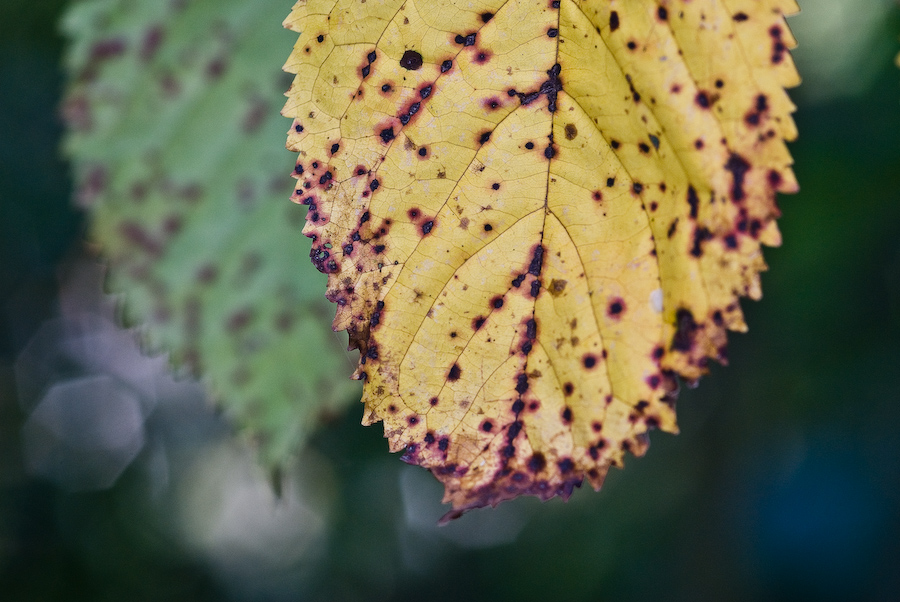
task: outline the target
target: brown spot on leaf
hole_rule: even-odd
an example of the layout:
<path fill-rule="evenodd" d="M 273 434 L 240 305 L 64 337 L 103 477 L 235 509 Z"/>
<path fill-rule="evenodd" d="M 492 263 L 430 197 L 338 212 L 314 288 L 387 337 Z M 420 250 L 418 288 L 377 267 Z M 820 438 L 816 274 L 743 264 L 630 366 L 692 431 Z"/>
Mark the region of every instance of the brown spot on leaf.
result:
<path fill-rule="evenodd" d="M 119 227 L 119 231 L 122 237 L 135 246 L 139 248 L 152 257 L 158 257 L 162 254 L 163 248 L 162 244 L 157 240 L 141 225 L 135 222 L 123 221 Z"/>
<path fill-rule="evenodd" d="M 611 11 L 609 19 L 609 24 L 610 32 L 615 32 L 619 28 L 620 24 L 619 16 L 617 11 Z"/>
<path fill-rule="evenodd" d="M 564 292 L 568 281 L 561 279 L 552 279 L 550 285 L 548 289 L 553 296 L 557 297 Z"/>
<path fill-rule="evenodd" d="M 242 131 L 246 134 L 256 133 L 265 120 L 268 114 L 268 106 L 262 99 L 257 98 L 252 101 L 250 106 L 246 112 L 242 121 Z"/>
<path fill-rule="evenodd" d="M 482 65 L 486 63 L 491 59 L 492 53 L 486 50 L 480 50 L 475 53 L 474 62 L 477 64 Z"/>
<path fill-rule="evenodd" d="M 454 37 L 454 42 L 459 45 L 466 47 L 475 45 L 477 38 L 477 32 L 475 32 L 464 35 L 459 34 Z"/>
<path fill-rule="evenodd" d="M 198 269 L 195 276 L 198 282 L 205 285 L 212 284 L 217 280 L 219 272 L 217 267 L 212 264 L 206 264 L 199 269 Z"/>
<path fill-rule="evenodd" d="M 532 258 L 529 265 L 528 273 L 536 277 L 539 277 L 541 273 L 543 264 L 544 248 L 542 245 L 538 244 L 533 249 L 532 254 Z"/>
<path fill-rule="evenodd" d="M 487 110 L 492 111 L 498 109 L 501 105 L 501 100 L 497 97 L 491 97 L 484 100 L 483 105 Z"/>
<path fill-rule="evenodd" d="M 144 62 L 148 62 L 154 57 L 162 42 L 164 33 L 162 28 L 159 26 L 152 26 L 145 34 L 141 46 L 139 55 L 141 60 Z"/>
<path fill-rule="evenodd" d="M 241 331 L 247 326 L 248 326 L 253 316 L 252 310 L 246 308 L 236 311 L 227 318 L 225 326 L 230 333 L 235 333 Z"/>
<path fill-rule="evenodd" d="M 787 47 L 782 38 L 782 28 L 778 25 L 774 25 L 769 29 L 769 33 L 772 39 L 772 49 L 771 62 L 774 64 L 779 64 L 784 60 L 784 55 L 787 51 Z"/>
<path fill-rule="evenodd" d="M 732 153 L 729 158 L 724 167 L 728 171 L 732 173 L 732 185 L 731 194 L 732 198 L 735 202 L 739 202 L 745 198 L 744 183 L 746 174 L 750 169 L 750 164 L 740 155 L 736 153 Z"/>
<path fill-rule="evenodd" d="M 690 351 L 693 346 L 693 340 L 698 327 L 691 311 L 685 308 L 679 308 L 676 313 L 676 332 L 672 340 L 670 348 L 675 351 L 684 352 Z"/>
<path fill-rule="evenodd" d="M 607 314 L 610 318 L 619 320 L 626 309 L 625 300 L 620 297 L 613 297 L 609 302 L 607 308 Z"/>
<path fill-rule="evenodd" d="M 406 50 L 403 55 L 400 61 L 400 66 L 408 70 L 417 70 L 421 68 L 423 64 L 423 60 L 422 56 L 419 52 L 412 50 Z"/>
<path fill-rule="evenodd" d="M 709 93 L 701 90 L 695 97 L 695 104 L 704 109 L 709 109 L 712 103 Z"/>
<path fill-rule="evenodd" d="M 693 186 L 689 186 L 687 194 L 687 201 L 689 205 L 690 209 L 690 215 L 691 219 L 696 219 L 698 215 L 699 207 L 699 198 L 696 191 Z"/>
<path fill-rule="evenodd" d="M 699 258 L 703 255 L 702 244 L 713 238 L 713 234 L 706 228 L 701 226 L 697 226 L 694 231 L 694 235 L 692 245 L 690 252 L 691 256 Z"/>
<path fill-rule="evenodd" d="M 544 455 L 539 452 L 535 452 L 528 461 L 527 466 L 529 470 L 533 473 L 537 473 L 543 470 L 546 466 L 546 460 Z"/>
<path fill-rule="evenodd" d="M 448 380 L 453 381 L 458 381 L 461 375 L 461 369 L 458 363 L 454 363 L 448 372 L 448 377 L 447 375 Z"/>

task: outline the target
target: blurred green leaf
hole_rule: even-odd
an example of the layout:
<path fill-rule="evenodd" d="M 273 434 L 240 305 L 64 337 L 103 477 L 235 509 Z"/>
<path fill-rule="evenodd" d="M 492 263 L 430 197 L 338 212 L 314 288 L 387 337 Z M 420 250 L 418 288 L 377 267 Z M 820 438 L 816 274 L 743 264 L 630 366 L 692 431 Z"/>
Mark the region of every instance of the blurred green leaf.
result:
<path fill-rule="evenodd" d="M 62 23 L 70 42 L 66 62 L 70 83 L 62 109 L 69 129 L 64 146 L 77 180 L 76 199 L 91 216 L 90 237 L 108 262 L 108 289 L 124 294 L 123 312 L 126 323 L 140 325 L 145 345 L 152 351 L 169 351 L 173 365 L 205 377 L 214 398 L 259 445 L 264 463 L 275 464 L 296 448 L 323 415 L 331 414 L 359 395 L 358 386 L 347 379 L 351 366 L 338 337 L 328 327 L 331 310 L 321 295 L 325 280 L 306 259 L 310 246 L 301 233 L 305 209 L 290 203 L 292 158 L 282 145 L 288 122 L 278 115 L 288 81 L 279 68 L 294 37 L 280 27 L 287 8 L 281 0 L 184 0 L 85 0 L 74 3 Z"/>

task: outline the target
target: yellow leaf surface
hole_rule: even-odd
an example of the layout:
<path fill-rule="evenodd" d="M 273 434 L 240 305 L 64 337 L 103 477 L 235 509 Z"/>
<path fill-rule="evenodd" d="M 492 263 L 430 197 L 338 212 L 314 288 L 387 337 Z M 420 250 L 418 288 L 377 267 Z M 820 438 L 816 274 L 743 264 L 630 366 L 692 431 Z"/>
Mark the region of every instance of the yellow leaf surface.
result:
<path fill-rule="evenodd" d="M 794 0 L 479 0 L 299 0 L 285 24 L 300 37 L 284 69 L 296 74 L 283 114 L 294 119 L 287 146 L 298 153 L 296 201 L 310 206 L 304 233 L 313 239 L 312 261 L 329 276 L 327 297 L 338 305 L 334 329 L 346 329 L 362 357 L 356 377 L 364 380 L 365 424 L 382 420 L 392 450 L 431 470 L 444 484 L 452 515 L 524 494 L 567 497 L 585 478 L 598 489 L 610 465 L 622 465 L 624 453 L 643 454 L 649 428 L 677 432 L 674 409 L 675 375 L 693 381 L 706 371 L 709 358 L 725 362 L 726 330 L 746 330 L 738 298 L 760 296 L 761 244 L 779 245 L 774 194 L 797 190 L 785 141 L 797 136 L 785 87 L 799 83 L 788 50 L 795 44 L 783 16 L 797 10 Z"/>

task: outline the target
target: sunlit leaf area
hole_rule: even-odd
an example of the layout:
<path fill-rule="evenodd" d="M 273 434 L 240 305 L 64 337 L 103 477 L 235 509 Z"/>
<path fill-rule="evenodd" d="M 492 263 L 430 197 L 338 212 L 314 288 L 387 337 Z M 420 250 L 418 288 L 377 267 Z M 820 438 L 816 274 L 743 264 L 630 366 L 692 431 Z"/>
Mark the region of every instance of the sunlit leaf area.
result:
<path fill-rule="evenodd" d="M 748 334 L 730 334 L 727 368 L 715 364 L 696 389 L 682 384 L 677 406 L 680 435 L 656 431 L 644 457 L 627 459 L 627 471 L 611 470 L 599 494 L 580 487 L 568 501 L 521 498 L 473 511 L 441 527 L 443 485 L 421 468 L 390 454 L 380 426 L 363 428 L 359 389 L 347 381 L 357 360 L 339 357 L 347 335 L 328 329 L 335 306 L 321 301 L 324 278 L 282 298 L 273 271 L 242 287 L 237 271 L 218 282 L 234 308 L 209 291 L 201 300 L 220 324 L 257 296 L 263 307 L 238 338 L 208 338 L 198 357 L 220 358 L 220 377 L 198 369 L 189 361 L 195 357 L 173 331 L 145 329 L 154 316 L 165 322 L 149 301 L 160 290 L 148 284 L 143 295 L 123 293 L 123 278 L 146 282 L 133 257 L 95 243 L 100 225 L 88 226 L 89 180 L 68 158 L 73 142 L 65 142 L 64 118 L 71 125 L 79 106 L 63 102 L 76 52 L 64 0 L 0 2 L 0 600 L 381 601 L 420 600 L 894 600 L 900 590 L 900 7 L 892 0 L 800 0 L 801 12 L 787 20 L 799 45 L 792 53 L 803 83 L 789 91 L 799 136 L 789 147 L 800 189 L 797 195 L 779 196 L 781 247 L 764 248 L 763 300 L 741 301 Z M 253 57 L 274 72 L 271 87 L 241 86 L 211 93 L 208 107 L 171 134 L 188 145 L 166 168 L 189 175 L 212 191 L 242 191 L 240 169 L 254 173 L 273 202 L 301 212 L 290 233 L 262 225 L 268 243 L 284 240 L 285 257 L 274 253 L 265 264 L 309 270 L 309 239 L 302 236 L 303 209 L 290 202 L 295 157 L 282 148 L 291 121 L 278 116 L 277 74 L 297 37 L 280 27 L 291 6 L 259 2 L 269 17 L 234 12 L 204 21 L 212 0 L 177 2 L 195 12 L 197 31 L 227 32 L 194 39 L 185 52 L 214 64 L 217 50 L 240 47 L 228 28 L 272 28 L 254 37 L 273 47 L 272 57 Z M 327 410 L 310 413 L 283 400 L 274 413 L 243 403 L 240 388 L 264 393 L 275 381 L 235 378 L 243 373 L 227 362 L 242 354 L 269 348 L 253 361 L 284 381 L 318 379 L 313 389 L 296 390 L 315 402 L 327 399 Z M 153 132 L 110 130 L 108 145 L 90 149 L 97 157 L 124 155 L 152 138 Z M 296 337 L 280 339 L 277 324 L 286 299 L 312 304 L 297 321 Z M 197 261 L 222 260 L 251 244 L 239 238 L 200 250 Z M 205 228 L 239 221 L 226 205 L 211 208 Z M 116 124 L 117 88 L 110 87 L 101 98 L 110 113 L 96 116 Z M 191 224 L 181 250 L 196 254 L 203 224 Z M 181 90 L 204 92 L 210 82 L 176 73 Z M 202 138 L 238 149 L 204 160 Z M 121 82 L 154 76 L 139 61 L 121 72 Z M 275 147 L 255 164 L 239 154 L 252 145 L 267 149 L 266 135 Z M 183 279 L 175 267 L 158 272 L 172 292 Z M 116 280 L 102 260 L 135 269 Z M 274 93 L 269 117 L 254 100 Z M 142 7 L 152 13 L 156 3 L 107 2 Z M 150 91 L 141 97 L 155 119 Z"/>

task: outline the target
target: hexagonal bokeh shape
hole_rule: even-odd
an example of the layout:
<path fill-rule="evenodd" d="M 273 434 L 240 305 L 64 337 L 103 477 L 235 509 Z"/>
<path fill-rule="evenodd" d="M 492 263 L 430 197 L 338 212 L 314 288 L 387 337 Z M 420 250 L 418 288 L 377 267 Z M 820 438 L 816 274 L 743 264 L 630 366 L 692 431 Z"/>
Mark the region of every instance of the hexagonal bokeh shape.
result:
<path fill-rule="evenodd" d="M 111 486 L 144 446 L 144 419 L 137 394 L 115 379 L 104 374 L 63 381 L 50 387 L 24 425 L 22 434 L 26 466 L 30 472 L 50 479 L 65 489 L 76 491 L 104 489 Z"/>

